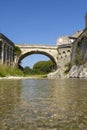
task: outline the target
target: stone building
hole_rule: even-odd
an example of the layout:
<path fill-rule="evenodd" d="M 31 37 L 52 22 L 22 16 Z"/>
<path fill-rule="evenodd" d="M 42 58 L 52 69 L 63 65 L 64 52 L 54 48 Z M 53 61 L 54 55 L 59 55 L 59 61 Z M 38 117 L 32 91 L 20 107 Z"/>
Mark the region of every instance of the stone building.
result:
<path fill-rule="evenodd" d="M 79 55 L 80 57 L 83 61 L 83 62 L 87 62 L 87 14 L 86 12 L 85 19 L 85 29 L 83 31 L 78 37 L 72 44 L 72 48 L 71 59 L 72 63 L 74 63 L 76 59 L 76 55 Z"/>
<path fill-rule="evenodd" d="M 11 65 L 9 66 L 13 65 L 14 59 L 14 55 L 13 50 L 14 52 L 14 43 L 1 33 L 0 34 L 0 64 L 2 64 Z"/>
<path fill-rule="evenodd" d="M 71 57 L 71 61 L 74 63 L 77 57 L 75 56 L 78 55 L 79 55 L 81 59 L 85 62 L 87 62 L 87 28 L 85 29 L 84 29 L 82 34 L 78 37 L 78 39 L 73 42 L 72 45 L 72 50 Z"/>
<path fill-rule="evenodd" d="M 85 15 L 85 28 L 87 28 L 87 12 Z"/>
<path fill-rule="evenodd" d="M 71 60 L 73 66 L 72 67 L 69 73 L 69 77 L 72 78 L 87 78 L 87 14 L 86 12 L 85 19 L 85 28 L 78 38 L 72 43 L 72 47 Z"/>
<path fill-rule="evenodd" d="M 60 37 L 56 39 L 56 45 L 60 46 L 61 45 L 70 44 L 75 41 L 78 37 L 83 31 L 81 30 L 76 31 L 73 35 L 69 36 L 67 36 L 65 35 Z"/>
<path fill-rule="evenodd" d="M 65 65 L 71 61 L 71 56 L 72 48 L 71 50 L 72 46 L 71 48 L 73 42 L 76 41 L 76 40 L 78 37 L 82 32 L 83 31 L 78 31 L 73 34 L 74 35 L 68 36 L 64 36 L 57 38 L 56 43 L 58 47 L 58 67 L 62 69 L 61 70 L 65 71 L 64 70 L 65 68 L 66 70 Z"/>

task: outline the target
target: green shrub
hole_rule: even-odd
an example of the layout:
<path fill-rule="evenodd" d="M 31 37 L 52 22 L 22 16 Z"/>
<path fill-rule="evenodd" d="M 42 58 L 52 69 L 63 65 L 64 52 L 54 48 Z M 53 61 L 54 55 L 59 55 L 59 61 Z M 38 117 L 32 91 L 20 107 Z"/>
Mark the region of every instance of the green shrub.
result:
<path fill-rule="evenodd" d="M 54 69 L 54 65 L 52 61 L 50 60 L 46 61 L 40 61 L 35 64 L 34 63 L 33 70 L 36 74 L 46 74 L 53 71 Z"/>
<path fill-rule="evenodd" d="M 23 71 L 23 72 L 25 75 L 29 75 L 32 74 L 32 69 L 28 66 L 26 66 Z"/>
<path fill-rule="evenodd" d="M 7 68 L 5 65 L 0 65 L 0 77 L 5 77 L 8 69 Z"/>

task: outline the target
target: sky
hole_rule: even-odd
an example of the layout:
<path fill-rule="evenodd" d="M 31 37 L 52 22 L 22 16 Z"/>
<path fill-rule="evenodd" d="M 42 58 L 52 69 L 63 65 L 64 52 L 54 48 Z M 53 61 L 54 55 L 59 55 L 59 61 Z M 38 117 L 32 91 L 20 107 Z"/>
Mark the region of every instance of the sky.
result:
<path fill-rule="evenodd" d="M 85 17 L 84 19 L 85 14 L 87 11 L 87 0 L 0 0 L 0 33 L 2 33 L 6 36 L 12 41 L 16 44 L 38 44 L 56 45 L 56 38 L 60 37 L 63 35 L 71 35 L 78 30 L 83 30 L 85 27 Z M 43 55 L 30 55 L 22 60 L 22 65 L 24 66 L 28 66 L 32 67 L 34 63 L 40 60 L 48 60 L 49 58 Z"/>

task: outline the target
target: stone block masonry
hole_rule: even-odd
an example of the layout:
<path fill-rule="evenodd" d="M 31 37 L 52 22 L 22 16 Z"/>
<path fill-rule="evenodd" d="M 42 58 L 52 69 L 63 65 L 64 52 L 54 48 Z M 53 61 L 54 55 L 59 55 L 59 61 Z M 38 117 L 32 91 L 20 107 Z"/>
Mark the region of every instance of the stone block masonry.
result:
<path fill-rule="evenodd" d="M 13 65 L 14 61 L 14 43 L 5 36 L 4 35 L 0 33 L 0 64 L 2 64 L 11 65 L 9 66 Z"/>

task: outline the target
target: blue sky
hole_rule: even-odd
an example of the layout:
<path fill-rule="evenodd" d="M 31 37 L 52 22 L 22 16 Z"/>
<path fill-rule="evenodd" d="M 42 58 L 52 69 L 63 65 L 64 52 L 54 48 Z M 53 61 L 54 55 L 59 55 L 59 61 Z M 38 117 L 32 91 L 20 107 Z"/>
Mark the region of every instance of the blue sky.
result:
<path fill-rule="evenodd" d="M 31 44 L 39 44 L 56 45 L 56 38 L 61 36 L 64 35 L 71 35 L 78 30 L 80 30 L 84 29 L 85 25 L 85 21 L 84 16 L 87 11 L 87 1 L 81 0 L 0 0 L 0 32 L 7 36 L 7 37 L 15 43 L 22 44 L 22 43 Z M 32 55 L 26 58 L 22 61 L 22 65 L 25 66 L 29 65 L 31 68 L 33 64 L 39 60 L 48 60 L 48 58 L 42 55 Z"/>

